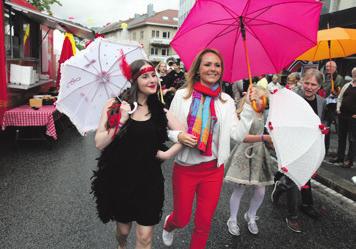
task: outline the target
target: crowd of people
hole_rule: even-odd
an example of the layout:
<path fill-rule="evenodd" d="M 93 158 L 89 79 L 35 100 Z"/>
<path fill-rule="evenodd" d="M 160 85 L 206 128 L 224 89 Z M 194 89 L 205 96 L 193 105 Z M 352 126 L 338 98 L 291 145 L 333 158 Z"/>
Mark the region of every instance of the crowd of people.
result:
<path fill-rule="evenodd" d="M 242 80 L 231 85 L 222 81 L 224 66 L 222 58 L 218 51 L 204 48 L 195 58 L 188 72 L 182 72 L 180 63 L 174 60 L 158 63 L 155 68 L 150 61 L 139 60 L 129 64 L 131 74 L 126 76 L 132 86 L 121 95 L 122 102 L 111 98 L 104 108 L 95 139 L 96 147 L 102 151 L 92 182 L 92 188 L 96 201 L 99 218 L 105 223 L 115 220 L 117 227 L 116 235 L 119 249 L 125 249 L 133 221 L 136 222 L 136 248 L 152 248 L 153 227 L 161 222 L 164 199 L 164 180 L 161 167 L 163 161 L 174 157 L 172 178 L 173 210 L 163 219 L 162 240 L 167 247 L 174 243 L 175 230 L 183 228 L 189 223 L 193 210 L 193 203 L 196 198 L 194 226 L 190 242 L 190 249 L 204 249 L 209 236 L 212 221 L 218 202 L 223 183 L 233 184 L 233 191 L 230 200 L 230 211 L 226 231 L 235 236 L 240 235 L 239 223 L 237 223 L 240 201 L 246 188 L 251 186 L 254 190 L 247 212 L 243 215 L 250 233 L 259 234 L 257 212 L 264 199 L 266 186 L 273 186 L 271 200 L 277 205 L 281 195 L 285 192 L 288 211 L 286 221 L 288 228 L 295 232 L 302 230 L 298 217 L 298 207 L 312 218 L 319 218 L 320 214 L 314 209 L 310 180 L 300 191 L 293 181 L 278 171 L 276 163 L 271 158 L 273 147 L 271 139 L 264 128 L 265 120 L 264 113 L 257 113 L 251 106 L 251 101 L 283 87 L 278 76 L 274 74 L 270 82 L 263 76 L 256 80 L 256 86 L 248 88 Z M 334 71 L 335 62 L 328 62 L 326 75 L 315 69 L 308 69 L 301 78 L 297 73 L 289 74 L 285 87 L 301 95 L 325 124 L 329 125 L 338 118 L 339 146 L 336 161 L 351 168 L 355 154 L 356 90 L 356 67 L 352 71 L 353 81 L 344 85 Z M 344 161 L 346 137 L 350 138 L 348 163 Z M 138 109 L 129 115 L 133 101 L 138 103 Z M 329 87 L 331 77 L 334 77 L 335 89 Z M 165 143 L 168 139 L 175 143 L 168 149 Z M 333 113 L 331 105 L 335 104 L 335 117 L 329 116 Z M 235 146 L 231 148 L 230 139 L 235 140 Z M 302 203 L 298 204 L 299 192 L 302 198 Z"/>

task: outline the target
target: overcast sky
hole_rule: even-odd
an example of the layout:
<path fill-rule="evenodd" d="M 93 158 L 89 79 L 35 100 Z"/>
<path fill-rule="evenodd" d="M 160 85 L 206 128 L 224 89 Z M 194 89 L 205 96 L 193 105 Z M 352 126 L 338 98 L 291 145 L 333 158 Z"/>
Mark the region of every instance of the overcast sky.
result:
<path fill-rule="evenodd" d="M 135 13 L 141 14 L 146 13 L 148 3 L 153 3 L 154 7 L 154 11 L 158 12 L 167 9 L 179 9 L 179 0 L 60 0 L 63 6 L 59 6 L 56 4 L 52 5 L 52 11 L 55 16 L 63 19 L 74 18 L 72 21 L 91 27 L 96 26 L 102 26 L 109 22 L 111 23 L 116 21 L 123 20 L 133 17 Z"/>

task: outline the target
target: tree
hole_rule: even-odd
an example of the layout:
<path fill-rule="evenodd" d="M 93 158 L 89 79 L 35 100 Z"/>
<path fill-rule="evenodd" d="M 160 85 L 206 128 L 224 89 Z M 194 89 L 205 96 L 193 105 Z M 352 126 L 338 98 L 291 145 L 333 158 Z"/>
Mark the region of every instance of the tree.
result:
<path fill-rule="evenodd" d="M 49 15 L 53 15 L 52 14 L 50 6 L 54 4 L 57 4 L 61 6 L 63 5 L 60 2 L 60 0 L 26 0 L 30 3 L 36 7 L 41 11 L 46 11 Z"/>

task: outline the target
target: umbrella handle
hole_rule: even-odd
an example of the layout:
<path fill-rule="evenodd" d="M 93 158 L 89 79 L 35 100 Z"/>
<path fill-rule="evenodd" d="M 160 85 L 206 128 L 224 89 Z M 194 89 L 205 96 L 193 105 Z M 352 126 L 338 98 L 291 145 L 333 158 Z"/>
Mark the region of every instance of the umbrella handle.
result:
<path fill-rule="evenodd" d="M 138 106 L 137 102 L 135 102 L 133 103 L 134 107 L 132 111 L 131 109 L 130 113 L 129 111 L 128 114 L 131 114 L 135 112 Z"/>
<path fill-rule="evenodd" d="M 267 97 L 265 96 L 261 96 L 260 99 L 261 99 L 261 103 L 259 105 L 256 100 L 249 100 L 251 101 L 251 105 L 255 112 L 262 113 L 265 109 L 267 105 Z"/>

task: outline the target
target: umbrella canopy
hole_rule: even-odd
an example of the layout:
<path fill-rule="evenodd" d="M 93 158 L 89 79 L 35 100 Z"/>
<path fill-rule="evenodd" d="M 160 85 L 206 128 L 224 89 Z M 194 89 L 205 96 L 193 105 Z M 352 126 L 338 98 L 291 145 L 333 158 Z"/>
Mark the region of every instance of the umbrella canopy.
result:
<path fill-rule="evenodd" d="M 193 7 L 172 41 L 171 44 L 186 66 L 189 68 L 196 54 L 205 48 L 217 49 L 223 55 L 225 68 L 223 79 L 230 82 L 248 77 L 248 64 L 245 59 L 246 52 L 241 34 L 241 27 L 244 26 L 246 31 L 246 46 L 249 50 L 251 72 L 255 77 L 267 73 L 278 73 L 299 55 L 316 44 L 316 38 L 322 4 L 314 0 L 243 0 L 239 1 L 233 0 L 198 0 Z"/>
<path fill-rule="evenodd" d="M 270 134 L 276 151 L 279 170 L 285 174 L 296 183 L 300 189 L 307 182 L 320 166 L 325 155 L 324 138 L 325 129 L 321 123 L 320 118 L 316 115 L 311 107 L 303 98 L 292 91 L 285 88 L 278 91 L 270 96 L 270 110 L 267 120 L 266 127 Z"/>
<path fill-rule="evenodd" d="M 67 115 L 82 135 L 89 131 L 96 130 L 99 123 L 101 113 L 104 106 L 108 99 L 117 96 L 131 86 L 121 71 L 119 64 L 121 60 L 121 52 L 125 55 L 127 62 L 130 63 L 138 59 L 146 59 L 145 53 L 142 47 L 137 43 L 115 43 L 102 38 L 97 38 L 84 50 L 81 51 L 64 63 L 61 68 L 62 74 L 58 99 L 56 103 L 56 108 L 61 112 Z"/>
<path fill-rule="evenodd" d="M 317 61 L 327 59 L 345 57 L 356 53 L 356 29 L 332 28 L 318 31 L 317 40 L 317 45 L 313 47 L 307 51 L 297 58 L 297 60 Z"/>

